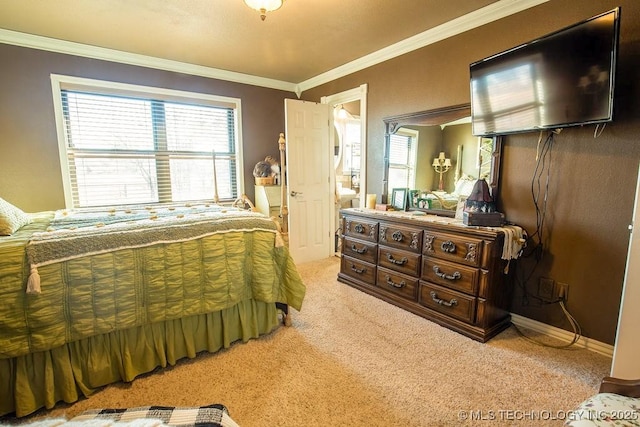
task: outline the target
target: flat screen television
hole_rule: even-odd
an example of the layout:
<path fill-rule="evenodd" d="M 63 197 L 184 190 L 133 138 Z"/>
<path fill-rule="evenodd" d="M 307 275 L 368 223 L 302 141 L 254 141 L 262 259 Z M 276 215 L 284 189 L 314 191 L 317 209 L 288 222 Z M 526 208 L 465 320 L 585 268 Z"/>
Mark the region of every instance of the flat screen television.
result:
<path fill-rule="evenodd" d="M 491 136 L 608 122 L 613 120 L 614 86 L 620 22 L 620 7 L 591 18 L 511 49 L 470 64 L 472 131 L 476 136 Z"/>

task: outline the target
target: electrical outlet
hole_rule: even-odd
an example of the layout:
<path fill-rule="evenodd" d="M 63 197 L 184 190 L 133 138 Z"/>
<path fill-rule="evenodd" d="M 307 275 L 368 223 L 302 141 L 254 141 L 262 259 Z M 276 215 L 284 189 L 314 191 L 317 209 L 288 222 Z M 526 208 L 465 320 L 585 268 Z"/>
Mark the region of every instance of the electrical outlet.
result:
<path fill-rule="evenodd" d="M 553 279 L 541 277 L 539 280 L 538 293 L 539 297 L 545 300 L 551 301 L 554 296 L 554 288 L 555 282 Z"/>
<path fill-rule="evenodd" d="M 568 299 L 568 293 L 569 285 L 565 283 L 562 283 L 558 282 L 557 285 L 557 298 L 562 300 L 566 302 Z"/>

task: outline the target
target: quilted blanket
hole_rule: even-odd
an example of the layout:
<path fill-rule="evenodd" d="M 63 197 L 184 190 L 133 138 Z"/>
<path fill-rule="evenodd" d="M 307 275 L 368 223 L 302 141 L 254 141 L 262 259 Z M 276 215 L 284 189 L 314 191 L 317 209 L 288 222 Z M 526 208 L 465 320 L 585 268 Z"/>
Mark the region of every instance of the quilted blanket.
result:
<path fill-rule="evenodd" d="M 71 211 L 58 210 L 46 231 L 33 233 L 26 248 L 30 271 L 27 293 L 41 293 L 40 280 L 37 267 L 85 256 L 111 252 L 122 249 L 138 248 L 161 243 L 182 242 L 229 231 L 251 231 L 262 230 L 276 233 L 276 225 L 259 213 L 214 205 L 150 206 L 135 208 L 130 208 Z"/>
<path fill-rule="evenodd" d="M 85 338 L 153 323 L 219 311 L 252 299 L 268 303 L 284 303 L 299 311 L 306 291 L 287 248 L 276 244 L 277 231 L 273 222 L 265 216 L 243 212 L 233 215 L 229 212 L 197 212 L 189 218 L 174 212 L 175 221 L 147 211 L 146 217 L 97 225 L 88 220 L 84 230 L 76 229 L 66 221 L 54 221 L 64 213 L 44 212 L 33 215 L 33 222 L 11 236 L 0 239 L 0 321 L 0 360 L 51 349 Z M 29 276 L 36 267 L 42 293 L 25 293 Z M 110 236 L 102 243 L 99 230 L 111 230 Z M 160 228 L 146 229 L 145 223 L 156 223 Z"/>
<path fill-rule="evenodd" d="M 199 427 L 239 427 L 230 416 L 227 408 L 220 404 L 199 407 L 175 407 L 153 406 L 119 409 L 98 409 L 86 411 L 70 420 L 68 424 L 99 426 L 116 426 L 138 421 L 135 425 L 154 426 Z M 141 423 L 142 420 L 157 421 L 156 423 Z"/>

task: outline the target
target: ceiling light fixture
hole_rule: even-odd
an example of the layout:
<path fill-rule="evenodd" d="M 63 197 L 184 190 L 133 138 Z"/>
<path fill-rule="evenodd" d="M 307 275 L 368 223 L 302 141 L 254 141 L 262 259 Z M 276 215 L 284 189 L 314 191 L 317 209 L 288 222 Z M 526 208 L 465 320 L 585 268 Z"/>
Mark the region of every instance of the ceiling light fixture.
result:
<path fill-rule="evenodd" d="M 338 120 L 344 120 L 348 118 L 350 114 L 348 112 L 344 107 L 342 104 L 341 104 L 334 107 L 334 111 L 335 115 Z"/>
<path fill-rule="evenodd" d="M 251 8 L 259 12 L 263 22 L 265 20 L 267 12 L 271 12 L 279 9 L 283 4 L 285 0 L 244 0 L 245 4 Z"/>

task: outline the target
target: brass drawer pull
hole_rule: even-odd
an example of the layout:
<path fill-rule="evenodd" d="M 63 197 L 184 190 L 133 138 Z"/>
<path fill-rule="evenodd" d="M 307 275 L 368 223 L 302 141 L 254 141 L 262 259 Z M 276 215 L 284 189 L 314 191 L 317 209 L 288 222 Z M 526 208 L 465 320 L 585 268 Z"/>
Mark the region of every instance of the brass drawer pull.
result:
<path fill-rule="evenodd" d="M 438 298 L 436 292 L 431 290 L 430 295 L 432 297 L 433 301 L 440 305 L 446 306 L 447 307 L 451 307 L 457 305 L 457 301 L 455 298 L 450 300 L 449 302 L 443 300 Z"/>
<path fill-rule="evenodd" d="M 452 275 L 448 275 L 445 273 L 440 271 L 439 267 L 434 265 L 433 269 L 436 275 L 437 276 L 444 279 L 449 280 L 458 280 L 462 277 L 460 272 L 459 271 L 455 271 Z"/>
<path fill-rule="evenodd" d="M 403 239 L 403 235 L 401 231 L 395 231 L 392 235 L 392 239 L 397 242 L 401 242 Z"/>
<path fill-rule="evenodd" d="M 367 248 L 366 246 L 361 249 L 358 249 L 354 243 L 352 246 L 352 251 L 353 251 L 359 254 L 363 254 L 367 252 Z"/>
<path fill-rule="evenodd" d="M 387 258 L 392 264 L 399 265 L 403 265 L 408 262 L 408 258 L 404 257 L 400 260 L 398 260 L 394 259 L 392 255 L 389 253 L 387 253 Z"/>
<path fill-rule="evenodd" d="M 447 253 L 454 253 L 456 250 L 456 246 L 454 242 L 450 240 L 449 240 L 442 242 L 441 247 L 442 251 L 446 252 Z"/>
<path fill-rule="evenodd" d="M 361 224 L 359 223 L 354 226 L 354 231 L 361 234 L 364 233 L 364 226 Z"/>
<path fill-rule="evenodd" d="M 364 268 L 359 269 L 353 264 L 351 264 L 351 269 L 358 274 L 364 274 L 362 273 L 366 272 L 366 268 L 362 267 Z"/>
<path fill-rule="evenodd" d="M 392 281 L 389 275 L 386 275 L 385 278 L 388 285 L 398 289 L 400 289 L 406 286 L 406 282 L 404 281 L 399 282 L 401 283 L 396 283 Z"/>

